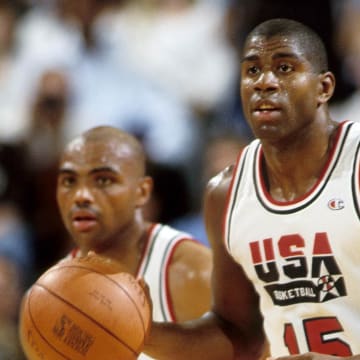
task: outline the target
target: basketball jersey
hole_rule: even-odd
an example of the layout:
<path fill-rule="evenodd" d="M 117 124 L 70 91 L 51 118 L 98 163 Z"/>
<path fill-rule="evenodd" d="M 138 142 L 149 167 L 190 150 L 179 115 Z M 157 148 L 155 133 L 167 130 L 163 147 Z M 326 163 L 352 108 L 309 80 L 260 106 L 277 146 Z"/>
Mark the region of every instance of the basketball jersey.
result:
<path fill-rule="evenodd" d="M 272 199 L 266 188 L 262 169 L 263 155 L 261 143 L 256 139 L 245 148 L 238 158 L 229 193 L 224 226 L 224 242 L 231 256 L 241 265 L 260 296 L 260 308 L 264 318 L 264 328 L 270 344 L 271 355 L 275 357 L 303 353 L 310 351 L 341 356 L 346 356 L 360 353 L 360 198 L 360 174 L 359 165 L 360 123 L 342 122 L 338 128 L 334 146 L 327 163 L 319 179 L 312 189 L 302 197 L 290 202 L 279 202 Z"/>
<path fill-rule="evenodd" d="M 144 278 L 149 287 L 151 297 L 153 306 L 153 320 L 160 322 L 165 321 L 172 322 L 176 321 L 169 290 L 169 266 L 175 249 L 182 241 L 191 239 L 192 241 L 196 241 L 190 234 L 176 230 L 169 226 L 158 223 L 154 223 L 149 229 L 145 247 L 136 276 Z M 138 359 L 144 360 L 153 358 L 141 353 Z M 69 255 L 73 257 L 79 256 L 79 252 L 75 250 Z"/>

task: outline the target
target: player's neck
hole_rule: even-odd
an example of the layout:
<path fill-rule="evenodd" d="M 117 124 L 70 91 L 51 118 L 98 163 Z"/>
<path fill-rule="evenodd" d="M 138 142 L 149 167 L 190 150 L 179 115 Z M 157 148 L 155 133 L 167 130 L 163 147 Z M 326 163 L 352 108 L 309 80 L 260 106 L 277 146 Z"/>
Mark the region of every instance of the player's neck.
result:
<path fill-rule="evenodd" d="M 285 146 L 282 144 L 270 145 L 266 143 L 263 147 L 264 151 L 263 172 L 269 192 L 274 199 L 280 201 L 291 201 L 303 196 L 315 185 L 322 173 L 327 163 L 333 148 L 336 131 L 338 124 L 332 121 L 328 121 L 319 128 L 314 130 L 314 134 L 303 134 L 290 145 Z"/>
<path fill-rule="evenodd" d="M 135 276 L 142 258 L 148 237 L 148 230 L 149 224 L 141 217 L 139 217 L 120 233 L 117 234 L 110 240 L 103 247 L 97 251 L 101 255 L 109 257 L 120 262 L 125 265 L 131 274 Z"/>

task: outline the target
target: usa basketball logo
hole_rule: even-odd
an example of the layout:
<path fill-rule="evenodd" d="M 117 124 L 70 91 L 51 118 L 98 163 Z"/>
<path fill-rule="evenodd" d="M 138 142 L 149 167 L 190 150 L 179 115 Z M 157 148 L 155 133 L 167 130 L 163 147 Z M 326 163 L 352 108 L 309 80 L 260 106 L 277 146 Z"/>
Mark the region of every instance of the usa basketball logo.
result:
<path fill-rule="evenodd" d="M 282 235 L 278 240 L 267 238 L 261 241 L 256 241 L 249 243 L 250 249 L 255 271 L 259 279 L 264 283 L 264 287 L 270 296 L 275 305 L 284 306 L 305 302 L 318 303 L 332 300 L 339 297 L 346 296 L 346 291 L 344 278 L 332 250 L 328 235 L 326 232 L 315 233 L 313 241 L 306 240 L 298 233 Z M 336 209 L 342 204 L 334 203 Z"/>
<path fill-rule="evenodd" d="M 337 275 L 333 274 L 334 275 L 326 274 L 328 275 L 323 275 L 318 279 L 317 288 L 319 297 L 319 301 L 321 302 L 337 298 L 338 297 L 346 295 L 343 278 L 341 274 Z"/>
<path fill-rule="evenodd" d="M 328 292 L 332 290 L 333 289 L 335 285 L 335 281 L 331 275 L 322 275 L 318 280 L 318 286 L 321 292 Z"/>
<path fill-rule="evenodd" d="M 331 199 L 328 203 L 328 207 L 332 210 L 340 210 L 344 208 L 344 201 L 341 199 L 335 198 L 337 199 Z"/>

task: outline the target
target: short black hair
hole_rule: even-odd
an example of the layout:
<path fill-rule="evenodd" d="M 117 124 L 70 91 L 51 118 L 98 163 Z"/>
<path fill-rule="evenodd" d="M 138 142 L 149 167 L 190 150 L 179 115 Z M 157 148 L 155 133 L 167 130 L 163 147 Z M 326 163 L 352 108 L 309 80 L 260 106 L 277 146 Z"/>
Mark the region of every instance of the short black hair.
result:
<path fill-rule="evenodd" d="M 328 63 L 327 52 L 324 43 L 318 34 L 308 26 L 295 20 L 283 18 L 276 18 L 274 19 L 266 20 L 255 27 L 247 36 L 245 44 L 254 36 L 262 36 L 268 39 L 277 36 L 283 37 L 284 36 L 292 37 L 297 39 L 300 45 L 305 51 L 306 57 L 312 65 L 315 71 L 320 73 L 328 70 Z"/>

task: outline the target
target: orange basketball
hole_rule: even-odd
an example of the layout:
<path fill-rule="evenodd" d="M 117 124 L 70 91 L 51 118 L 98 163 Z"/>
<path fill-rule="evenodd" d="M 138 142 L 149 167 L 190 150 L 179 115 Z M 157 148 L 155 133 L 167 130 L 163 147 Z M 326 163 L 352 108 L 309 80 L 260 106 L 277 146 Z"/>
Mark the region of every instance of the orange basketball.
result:
<path fill-rule="evenodd" d="M 90 256 L 85 258 L 66 260 L 54 266 L 45 272 L 32 286 L 24 298 L 20 314 L 20 339 L 25 353 L 29 360 L 37 359 L 46 360 L 111 360 L 132 360 L 137 358 L 143 347 L 145 337 L 150 325 L 150 313 L 151 309 L 144 292 L 133 276 L 124 271 L 124 267 L 118 263 L 96 256 Z"/>

